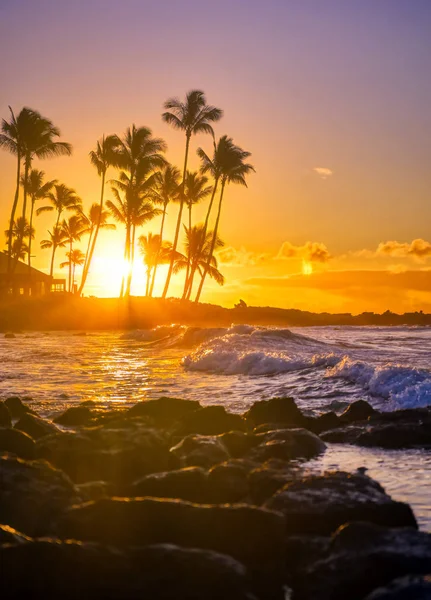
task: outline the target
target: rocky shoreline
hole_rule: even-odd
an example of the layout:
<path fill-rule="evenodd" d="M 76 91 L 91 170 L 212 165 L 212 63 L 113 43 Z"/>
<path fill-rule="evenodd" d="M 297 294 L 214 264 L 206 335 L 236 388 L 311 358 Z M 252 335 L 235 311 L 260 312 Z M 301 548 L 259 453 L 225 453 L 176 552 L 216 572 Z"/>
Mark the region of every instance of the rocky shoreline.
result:
<path fill-rule="evenodd" d="M 228 413 L 223 406 L 201 406 L 198 402 L 165 397 L 139 403 L 127 409 L 107 410 L 90 401 L 71 408 L 51 421 L 37 416 L 25 400 L 14 396 L 0 403 L 0 556 L 3 598 L 43 597 L 119 599 L 156 598 L 183 600 L 283 600 L 289 587 L 293 600 L 422 600 L 431 597 L 431 534 L 419 531 L 410 505 L 393 500 L 378 483 L 359 470 L 352 474 L 339 471 L 318 475 L 306 473 L 306 461 L 326 451 L 326 442 L 385 448 L 431 448 L 431 410 L 422 408 L 380 414 L 364 401 L 352 403 L 341 416 L 330 412 L 317 417 L 305 416 L 290 397 L 255 402 L 244 415 Z"/>

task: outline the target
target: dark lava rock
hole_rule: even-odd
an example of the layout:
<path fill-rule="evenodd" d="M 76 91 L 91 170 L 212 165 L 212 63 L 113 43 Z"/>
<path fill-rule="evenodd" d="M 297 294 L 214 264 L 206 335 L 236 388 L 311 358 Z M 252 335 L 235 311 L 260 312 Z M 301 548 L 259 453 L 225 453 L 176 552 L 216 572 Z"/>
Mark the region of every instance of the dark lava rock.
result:
<path fill-rule="evenodd" d="M 431 577 L 406 576 L 395 580 L 388 585 L 377 589 L 368 596 L 367 596 L 365 600 L 431 600 Z"/>
<path fill-rule="evenodd" d="M 255 504 L 259 505 L 266 501 L 287 484 L 297 480 L 302 472 L 296 465 L 294 466 L 283 460 L 272 459 L 250 471 L 248 478 L 250 489 L 250 494 L 251 498 Z"/>
<path fill-rule="evenodd" d="M 340 421 L 349 423 L 359 421 L 363 421 L 369 419 L 367 418 L 380 414 L 369 403 L 363 400 L 358 400 L 349 405 L 346 409 L 340 416 Z"/>
<path fill-rule="evenodd" d="M 418 527 L 410 506 L 404 503 L 394 501 L 385 492 L 381 485 L 364 474 L 351 474 L 343 472 L 329 472 L 322 475 L 313 475 L 296 482 L 290 483 L 284 487 L 264 504 L 268 508 L 283 512 L 286 516 L 286 530 L 289 535 L 300 534 L 309 534 L 326 535 L 330 534 L 340 526 L 351 521 L 364 521 L 392 527 Z"/>
<path fill-rule="evenodd" d="M 238 459 L 231 460 L 215 466 L 211 468 L 208 474 L 208 501 L 212 503 L 229 503 L 242 501 L 248 496 L 250 489 L 248 479 L 248 475 L 255 465 L 253 462 Z"/>
<path fill-rule="evenodd" d="M 21 417 L 27 413 L 34 414 L 34 412 L 25 404 L 23 402 L 20 398 L 16 396 L 12 396 L 7 398 L 4 402 L 11 414 L 13 419 L 17 419 Z M 31 400 L 31 398 L 23 398 L 26 400 Z"/>
<path fill-rule="evenodd" d="M 28 413 L 24 413 L 15 425 L 15 429 L 22 431 L 27 434 L 35 440 L 37 440 L 43 437 L 59 432 L 58 427 L 52 423 L 34 415 Z"/>
<path fill-rule="evenodd" d="M 336 428 L 342 425 L 339 418 L 336 413 L 332 412 L 328 412 L 313 418 L 314 417 L 307 417 L 307 424 L 306 428 L 312 431 L 317 434 L 319 434 L 325 431 Z"/>
<path fill-rule="evenodd" d="M 168 600 L 253 600 L 245 567 L 230 557 L 206 550 L 180 548 L 172 545 L 162 544 L 138 548 L 127 552 L 94 544 L 77 542 L 61 542 L 57 540 L 44 539 L 31 541 L 24 544 L 0 547 L 0 560 L 2 567 L 2 599 L 8 600 L 20 598 L 61 598 L 67 600 L 135 600 L 139 598 L 161 598 Z"/>
<path fill-rule="evenodd" d="M 94 541 L 120 547 L 159 543 L 171 543 L 183 546 L 208 549 L 227 554 L 244 563 L 250 570 L 257 585 L 263 585 L 267 592 L 267 597 L 280 597 L 284 555 L 284 518 L 280 513 L 244 505 L 199 505 L 176 500 L 162 500 L 150 498 L 124 499 L 112 498 L 76 506 L 65 512 L 59 520 L 57 530 L 61 537 Z M 270 596 L 269 592 L 271 588 L 278 591 L 278 596 Z"/>
<path fill-rule="evenodd" d="M 4 334 L 4 338 L 7 339 L 15 339 L 16 337 L 14 333 L 10 332 L 7 332 Z"/>
<path fill-rule="evenodd" d="M 74 485 L 63 472 L 55 469 L 45 461 L 25 461 L 8 455 L 0 456 L 0 517 L 2 522 L 20 530 L 29 535 L 41 535 L 45 534 L 52 519 L 56 518 L 63 509 L 81 500 Z"/>
<path fill-rule="evenodd" d="M 226 433 L 221 434 L 219 438 L 227 449 L 230 455 L 234 458 L 241 458 L 250 451 L 250 449 L 260 442 L 253 434 L 241 432 L 242 431 L 231 431 Z"/>
<path fill-rule="evenodd" d="M 25 459 L 31 459 L 35 458 L 35 443 L 32 438 L 25 433 L 12 428 L 0 428 L 0 452 L 6 452 L 15 454 L 19 457 Z"/>
<path fill-rule="evenodd" d="M 168 428 L 188 414 L 201 408 L 199 401 L 185 400 L 176 398 L 164 397 L 154 400 L 149 400 L 141 402 L 131 407 L 128 412 L 131 417 L 140 416 L 151 417 L 157 426 L 163 428 Z"/>
<path fill-rule="evenodd" d="M 0 546 L 7 544 L 16 544 L 23 543 L 30 540 L 30 538 L 23 534 L 17 531 L 11 527 L 6 525 L 0 525 Z"/>
<path fill-rule="evenodd" d="M 188 468 L 152 474 L 136 481 L 130 488 L 129 492 L 131 496 L 150 496 L 162 498 L 173 498 L 197 502 L 205 502 L 207 498 L 207 473 L 202 467 L 188 467 Z"/>
<path fill-rule="evenodd" d="M 339 429 L 326 432 L 321 437 L 326 441 L 336 443 L 347 443 L 365 447 L 379 447 L 387 449 L 426 448 L 431 448 L 431 423 L 423 422 L 416 423 L 408 422 L 404 423 L 395 421 L 386 423 L 384 422 L 368 423 L 363 426 L 355 425 Z"/>
<path fill-rule="evenodd" d="M 113 496 L 115 491 L 112 485 L 107 482 L 101 481 L 90 481 L 90 482 L 79 484 L 75 486 L 81 498 L 85 501 L 91 501 Z"/>
<path fill-rule="evenodd" d="M 296 427 L 306 427 L 306 419 L 297 406 L 293 398 L 288 397 L 282 398 L 275 398 L 268 400 L 257 401 L 251 407 L 243 416 L 250 425 L 254 427 L 268 423 L 283 423 L 286 425 Z"/>
<path fill-rule="evenodd" d="M 230 455 L 219 437 L 198 435 L 189 435 L 182 440 L 175 446 L 170 449 L 170 452 L 182 462 L 184 466 L 200 466 L 206 468 L 212 467 L 213 465 L 221 463 L 229 459 Z"/>
<path fill-rule="evenodd" d="M 93 415 L 92 412 L 88 406 L 76 406 L 69 408 L 63 413 L 55 418 L 54 422 L 64 426 L 83 426 L 88 424 L 91 420 Z"/>
<path fill-rule="evenodd" d="M 309 459 L 314 457 L 324 452 L 327 447 L 318 436 L 304 429 L 279 429 L 256 435 L 256 437 L 261 443 L 253 449 L 247 456 L 252 460 L 259 462 L 264 462 L 272 458 L 280 459 L 287 461 L 300 458 Z"/>
<path fill-rule="evenodd" d="M 295 598 L 310 600 L 317 598 L 321 600 L 361 600 L 374 589 L 391 582 L 394 578 L 409 574 L 417 575 L 430 573 L 431 569 L 431 535 L 410 528 L 388 529 L 369 523 L 352 523 L 340 528 L 335 534 L 325 554 L 315 561 L 311 561 L 306 568 L 298 571 L 293 575 L 291 584 L 295 592 Z"/>
<path fill-rule="evenodd" d="M 7 407 L 4 403 L 0 401 L 0 427 L 11 427 L 12 423 L 11 413 Z"/>
<path fill-rule="evenodd" d="M 217 435 L 232 431 L 244 431 L 246 428 L 246 424 L 243 418 L 239 415 L 227 412 L 224 406 L 208 406 L 185 415 L 175 427 L 173 431 L 173 435 L 184 436 L 189 434 L 212 435 Z"/>

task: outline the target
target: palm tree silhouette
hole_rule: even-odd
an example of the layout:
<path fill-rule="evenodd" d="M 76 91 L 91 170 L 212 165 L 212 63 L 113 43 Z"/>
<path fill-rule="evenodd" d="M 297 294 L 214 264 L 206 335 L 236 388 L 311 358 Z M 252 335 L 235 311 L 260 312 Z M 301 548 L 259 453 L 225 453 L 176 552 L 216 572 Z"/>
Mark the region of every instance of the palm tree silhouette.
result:
<path fill-rule="evenodd" d="M 138 243 L 140 252 L 144 259 L 144 263 L 147 267 L 146 290 L 146 295 L 147 297 L 151 296 L 150 282 L 152 277 L 152 273 L 158 264 L 166 264 L 170 262 L 172 250 L 172 243 L 167 241 L 162 241 L 160 235 L 149 233 L 146 235 L 141 235 L 138 239 Z M 154 276 L 152 280 L 154 282 Z"/>
<path fill-rule="evenodd" d="M 233 143 L 232 137 L 223 136 L 215 147 L 213 161 L 210 160 L 203 150 L 199 149 L 199 154 L 203 163 L 203 171 L 213 170 L 215 166 L 215 172 L 221 181 L 221 188 L 218 207 L 218 210 L 206 266 L 203 271 L 195 302 L 199 301 L 206 276 L 208 273 L 216 244 L 224 192 L 226 185 L 230 183 L 236 183 L 247 187 L 245 176 L 256 169 L 250 164 L 244 162 L 251 154 Z"/>
<path fill-rule="evenodd" d="M 49 239 L 42 240 L 40 244 L 42 249 L 52 248 L 51 264 L 50 269 L 50 277 L 53 277 L 54 264 L 55 254 L 58 247 L 65 247 L 68 241 L 67 236 L 61 226 L 55 225 L 52 231 L 48 231 Z"/>
<path fill-rule="evenodd" d="M 170 202 L 178 200 L 179 192 L 179 185 L 180 173 L 178 169 L 171 165 L 167 165 L 164 171 L 157 173 L 155 177 L 155 185 L 151 192 L 151 198 L 154 203 L 162 206 L 162 217 L 159 237 L 160 249 L 162 248 L 163 240 L 163 235 L 165 220 L 167 212 L 167 207 Z M 154 267 L 152 271 L 152 278 L 149 293 L 151 297 L 153 293 L 158 263 L 158 255 L 156 254 Z"/>
<path fill-rule="evenodd" d="M 69 292 L 73 292 L 75 283 L 75 270 L 77 265 L 79 266 L 83 265 L 85 260 L 85 256 L 80 249 L 75 249 L 66 253 L 67 261 L 60 264 L 60 268 L 69 267 L 69 274 L 72 270 L 72 289 L 69 289 Z"/>
<path fill-rule="evenodd" d="M 28 238 L 29 240 L 34 239 L 35 232 L 34 228 L 30 226 L 27 220 L 22 216 L 17 218 L 14 222 L 11 230 L 9 229 L 5 231 L 6 238 L 9 242 L 9 236 L 12 236 L 12 256 L 15 266 L 19 259 L 24 259 L 25 254 L 29 252 L 29 245 L 26 244 L 24 240 Z"/>
<path fill-rule="evenodd" d="M 211 134 L 214 138 L 214 132 L 211 124 L 220 120 L 223 114 L 222 110 L 213 106 L 207 105 L 205 96 L 203 91 L 197 90 L 192 90 L 187 93 L 185 103 L 176 98 L 171 98 L 165 102 L 164 107 L 167 111 L 162 114 L 162 120 L 176 129 L 185 132 L 186 141 L 182 182 L 180 194 L 180 204 L 179 211 L 173 244 L 173 251 L 175 252 L 177 248 L 182 218 L 182 214 L 185 200 L 184 195 L 184 188 L 186 176 L 190 141 L 191 137 L 199 133 L 204 133 Z M 169 269 L 162 298 L 166 297 L 169 287 L 174 265 L 174 255 L 172 255 Z"/>
<path fill-rule="evenodd" d="M 110 166 L 116 163 L 115 149 L 118 144 L 116 136 L 110 135 L 106 139 L 104 135 L 101 140 L 97 142 L 96 149 L 89 153 L 91 163 L 97 170 L 98 174 L 101 178 L 101 192 L 99 208 L 97 215 L 97 222 L 92 226 L 91 233 L 89 240 L 89 246 L 87 250 L 79 291 L 79 295 L 81 294 L 85 285 L 94 252 L 99 231 L 102 225 L 102 216 L 107 214 L 103 209 L 106 172 Z"/>
<path fill-rule="evenodd" d="M 31 229 L 33 225 L 34 210 L 36 202 L 47 198 L 48 194 L 52 188 L 57 183 L 55 179 L 44 183 L 45 172 L 36 169 L 32 169 L 28 174 L 27 183 L 27 191 L 31 200 L 29 225 Z M 31 265 L 31 246 L 32 239 L 30 236 L 28 247 L 28 266 L 30 271 Z M 21 185 L 25 187 L 25 177 L 21 176 Z"/>
<path fill-rule="evenodd" d="M 69 217 L 67 221 L 63 219 L 61 226 L 66 239 L 66 242 L 69 243 L 69 255 L 72 256 L 73 248 L 73 241 L 79 241 L 81 237 L 86 231 L 86 225 L 83 219 L 81 214 L 77 214 Z M 72 293 L 72 261 L 69 265 L 68 282 L 68 291 Z"/>
<path fill-rule="evenodd" d="M 59 226 L 60 218 L 64 210 L 72 210 L 79 211 L 82 207 L 82 200 L 77 195 L 75 191 L 64 184 L 54 184 L 54 192 L 49 192 L 46 197 L 52 204 L 41 207 L 36 210 L 36 215 L 39 215 L 45 212 L 57 211 L 56 228 Z"/>

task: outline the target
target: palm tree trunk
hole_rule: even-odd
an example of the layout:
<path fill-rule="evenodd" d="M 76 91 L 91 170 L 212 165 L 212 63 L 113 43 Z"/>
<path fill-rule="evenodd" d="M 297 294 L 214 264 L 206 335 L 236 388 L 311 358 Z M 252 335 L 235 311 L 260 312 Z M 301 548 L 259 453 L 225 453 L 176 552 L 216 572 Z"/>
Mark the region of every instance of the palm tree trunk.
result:
<path fill-rule="evenodd" d="M 199 302 L 200 296 L 201 295 L 204 283 L 211 261 L 213 255 L 216 242 L 221 212 L 222 203 L 224 192 L 225 185 L 225 181 L 223 181 L 220 196 L 217 216 L 212 239 L 211 245 L 206 264 L 205 264 L 201 280 L 195 300 L 196 303 Z"/>
<path fill-rule="evenodd" d="M 190 297 L 192 292 L 193 283 L 196 272 L 197 266 L 197 262 L 199 259 L 206 238 L 206 234 L 208 229 L 208 225 L 212 208 L 214 201 L 219 181 L 219 178 L 215 178 L 214 187 L 212 193 L 205 220 L 202 235 L 201 244 L 196 253 L 196 259 L 192 263 L 191 274 L 190 272 L 189 280 L 186 285 L 187 287 L 186 295 L 185 296 L 187 300 L 191 298 Z"/>
<path fill-rule="evenodd" d="M 50 273 L 51 281 L 53 277 L 54 264 L 54 260 L 56 248 L 56 246 L 53 242 L 53 248 L 51 262 L 50 271 Z M 51 282 L 52 284 L 52 280 Z"/>
<path fill-rule="evenodd" d="M 126 292 L 126 296 L 130 296 L 131 287 L 133 271 L 134 260 L 135 250 L 135 238 L 136 228 L 134 224 L 132 227 L 131 246 L 129 252 L 129 268 L 128 272 Z"/>
<path fill-rule="evenodd" d="M 186 274 L 182 299 L 184 299 L 186 295 L 191 267 L 191 251 L 190 244 L 188 249 L 187 256 L 187 261 Z M 192 221 L 192 203 L 190 202 L 188 206 L 189 226 L 188 230 L 189 232 L 189 236 L 191 235 Z"/>
<path fill-rule="evenodd" d="M 173 245 L 172 252 L 169 269 L 163 293 L 162 298 L 165 299 L 168 291 L 173 270 L 175 257 L 175 253 L 177 249 L 180 228 L 181 224 L 184 201 L 184 192 L 185 180 L 187 169 L 188 155 L 189 151 L 190 137 L 191 136 L 186 134 L 186 145 L 185 154 L 181 192 L 180 205 L 177 223 Z"/>
<path fill-rule="evenodd" d="M 69 264 L 68 283 L 68 288 L 70 294 L 71 292 L 71 288 L 72 268 L 72 263 L 71 259 L 72 255 L 72 238 L 70 239 L 69 252 Z"/>
<path fill-rule="evenodd" d="M 149 297 L 150 289 L 151 270 L 151 267 L 149 267 L 147 268 L 147 272 L 146 291 L 146 297 Z"/>
<path fill-rule="evenodd" d="M 102 213 L 104 200 L 104 196 L 105 178 L 106 172 L 103 172 L 102 177 L 101 193 L 100 204 L 100 209 L 98 221 L 96 227 L 93 238 L 90 251 L 88 255 L 88 260 L 86 259 L 84 266 L 81 283 L 79 290 L 79 295 L 81 295 L 86 282 L 86 281 L 91 264 L 94 252 L 99 231 L 101 223 Z"/>
<path fill-rule="evenodd" d="M 163 235 L 164 225 L 166 214 L 167 203 L 165 201 L 163 212 L 161 224 L 160 233 L 159 246 L 156 254 L 154 267 L 153 268 L 152 279 L 150 288 L 149 293 L 150 297 L 152 297 L 153 293 L 156 275 L 160 253 L 162 247 L 163 239 Z"/>
<path fill-rule="evenodd" d="M 75 271 L 75 267 L 76 267 L 75 263 L 73 263 L 72 272 L 72 294 L 74 290 Z"/>
<path fill-rule="evenodd" d="M 30 224 L 29 222 L 30 231 L 28 249 L 28 266 L 29 276 L 31 279 L 31 257 L 32 235 L 32 227 L 34 212 L 35 199 L 33 197 L 32 199 L 30 211 Z"/>
<path fill-rule="evenodd" d="M 10 285 L 10 278 L 12 271 L 12 234 L 16 211 L 18 203 L 19 196 L 19 192 L 21 169 L 21 154 L 18 149 L 17 156 L 17 175 L 15 195 L 11 212 L 8 235 L 8 264 L 7 268 L 8 278 L 8 288 Z"/>
<path fill-rule="evenodd" d="M 124 264 L 126 265 L 129 261 L 129 251 L 130 241 L 129 243 L 130 235 L 130 225 L 126 223 L 126 238 L 125 242 L 124 259 Z M 120 293 L 120 297 L 124 296 L 125 283 L 126 277 L 126 273 L 123 273 L 121 286 Z"/>
<path fill-rule="evenodd" d="M 30 157 L 26 156 L 25 162 L 24 183 L 23 206 L 23 210 L 22 215 L 24 220 L 26 218 L 27 200 L 28 177 L 29 170 L 31 165 L 31 161 Z"/>
<path fill-rule="evenodd" d="M 81 283 L 80 285 L 79 292 L 81 295 L 81 293 L 83 286 L 83 280 L 86 267 L 88 260 L 93 234 L 93 226 L 91 226 L 90 229 L 90 233 L 86 251 L 81 279 Z"/>

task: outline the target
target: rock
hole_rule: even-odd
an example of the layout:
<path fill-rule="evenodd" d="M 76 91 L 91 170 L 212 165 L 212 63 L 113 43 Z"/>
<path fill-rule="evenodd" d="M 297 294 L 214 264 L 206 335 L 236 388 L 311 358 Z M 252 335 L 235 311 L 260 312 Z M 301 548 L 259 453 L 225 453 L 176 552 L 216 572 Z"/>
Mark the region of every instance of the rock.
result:
<path fill-rule="evenodd" d="M 15 429 L 22 431 L 27 434 L 35 440 L 37 440 L 43 437 L 56 433 L 60 431 L 54 424 L 41 418 L 25 412 L 15 425 Z"/>
<path fill-rule="evenodd" d="M 6 405 L 14 419 L 18 419 L 27 413 L 34 414 L 34 412 L 25 404 L 22 401 L 19 397 L 13 396 L 14 397 L 9 397 L 5 400 L 4 404 Z M 24 398 L 30 400 L 32 398 Z"/>
<path fill-rule="evenodd" d="M 91 501 L 113 496 L 114 494 L 114 490 L 112 485 L 106 482 L 102 481 L 91 481 L 86 483 L 78 484 L 75 486 L 81 498 L 85 501 Z"/>
<path fill-rule="evenodd" d="M 159 473 L 151 474 L 134 482 L 129 491 L 131 496 L 150 496 L 162 498 L 173 498 L 197 502 L 205 502 L 207 499 L 207 473 L 202 467 L 190 467 L 182 469 Z"/>
<path fill-rule="evenodd" d="M 12 428 L 0 428 L 0 452 L 6 452 L 15 454 L 19 457 L 25 459 L 31 459 L 35 458 L 35 443 L 32 438 L 25 433 Z"/>
<path fill-rule="evenodd" d="M 255 504 L 259 505 L 267 500 L 288 483 L 297 480 L 301 471 L 297 466 L 293 466 L 282 460 L 272 459 L 250 471 L 248 478 L 250 487 L 250 492 L 251 498 Z"/>
<path fill-rule="evenodd" d="M 326 432 L 321 437 L 326 441 L 336 443 L 347 443 L 365 447 L 379 447 L 387 449 L 431 448 L 431 423 L 421 423 L 408 422 L 404 423 L 396 421 L 386 423 L 384 422 L 368 423 L 364 426 L 354 425 Z"/>
<path fill-rule="evenodd" d="M 257 438 L 252 434 L 239 431 L 230 431 L 220 435 L 219 438 L 230 454 L 234 458 L 241 458 L 250 451 L 251 448 L 255 446 L 258 442 Z"/>
<path fill-rule="evenodd" d="M 328 430 L 335 429 L 341 425 L 340 420 L 336 413 L 332 412 L 328 412 L 318 416 L 314 418 L 312 417 L 308 417 L 307 422 L 307 426 L 306 428 L 315 433 L 318 434 Z"/>
<path fill-rule="evenodd" d="M 184 400 L 176 398 L 162 397 L 156 400 L 149 400 L 136 404 L 129 409 L 128 413 L 130 417 L 140 416 L 151 417 L 157 426 L 163 428 L 168 428 L 188 414 L 201 408 L 200 402 L 189 400 Z"/>
<path fill-rule="evenodd" d="M 92 412 L 88 406 L 76 406 L 69 408 L 63 413 L 55 418 L 54 422 L 64 426 L 83 426 L 88 424 L 91 420 L 93 415 Z"/>
<path fill-rule="evenodd" d="M 389 583 L 395 578 L 408 574 L 418 575 L 430 573 L 431 569 L 431 535 L 408 528 L 388 529 L 369 523 L 351 523 L 340 528 L 334 535 L 326 552 L 315 561 L 311 561 L 306 568 L 298 571 L 293 576 L 291 584 L 298 598 L 309 600 L 317 598 L 324 600 L 361 600 L 376 588 Z"/>
<path fill-rule="evenodd" d="M 261 591 L 266 590 L 265 598 L 281 598 L 284 555 L 284 518 L 280 513 L 244 505 L 201 505 L 175 500 L 147 498 L 128 499 L 112 498 L 73 507 L 60 516 L 57 528 L 60 537 L 94 541 L 109 545 L 121 547 L 160 543 L 171 543 L 183 546 L 208 549 L 230 555 L 241 562 L 249 568 L 255 584 Z"/>
<path fill-rule="evenodd" d="M 63 509 L 81 500 L 71 481 L 63 472 L 56 469 L 44 461 L 26 461 L 4 454 L 0 459 L 0 517 L 3 523 L 18 529 L 31 536 L 44 535 L 47 531 L 51 520 L 56 518 Z"/>
<path fill-rule="evenodd" d="M 248 478 L 248 474 L 255 464 L 248 461 L 236 459 L 237 460 L 231 460 L 215 466 L 211 468 L 208 474 L 208 501 L 212 503 L 229 503 L 242 501 L 248 496 L 250 489 Z"/>
<path fill-rule="evenodd" d="M 182 440 L 175 446 L 170 449 L 170 452 L 176 457 L 181 460 L 184 466 L 200 466 L 206 468 L 212 467 L 214 465 L 224 462 L 231 457 L 223 443 L 218 437 L 198 435 L 189 435 Z"/>
<path fill-rule="evenodd" d="M 358 400 L 349 405 L 343 413 L 339 416 L 340 421 L 349 423 L 357 421 L 362 421 L 366 420 L 370 417 L 379 414 L 369 403 L 363 400 Z"/>
<path fill-rule="evenodd" d="M 183 417 L 179 423 L 174 428 L 173 435 L 184 436 L 191 434 L 210 435 L 217 435 L 232 431 L 243 431 L 247 428 L 245 422 L 241 416 L 236 414 L 228 413 L 223 406 L 208 406 L 192 412 Z"/>
<path fill-rule="evenodd" d="M 9 428 L 12 424 L 12 420 L 10 412 L 6 405 L 2 402 L 0 400 L 0 427 L 4 427 Z"/>
<path fill-rule="evenodd" d="M 379 588 L 367 596 L 365 600 L 430 600 L 431 596 L 431 576 L 426 577 L 408 576 L 394 580 L 389 585 Z"/>
<path fill-rule="evenodd" d="M 252 460 L 259 462 L 264 462 L 272 458 L 280 459 L 286 461 L 300 458 L 309 459 L 314 457 L 324 452 L 326 446 L 318 436 L 304 429 L 280 429 L 256 435 L 256 437 L 261 443 L 254 448 L 247 456 Z"/>
<path fill-rule="evenodd" d="M 275 398 L 268 400 L 257 401 L 252 406 L 244 415 L 245 420 L 254 427 L 262 424 L 271 423 L 283 423 L 287 426 L 300 427 L 306 427 L 306 419 L 297 406 L 293 398 L 288 397 L 282 398 Z"/>
<path fill-rule="evenodd" d="M 7 544 L 16 544 L 23 543 L 30 540 L 30 538 L 19 532 L 7 525 L 0 525 L 0 546 Z"/>
<path fill-rule="evenodd" d="M 351 474 L 343 472 L 329 472 L 322 475 L 313 475 L 296 482 L 287 484 L 265 503 L 266 508 L 283 512 L 286 516 L 286 530 L 289 535 L 306 534 L 328 535 L 344 524 L 351 521 L 364 521 L 392 527 L 418 527 L 415 518 L 409 505 L 394 501 L 385 492 L 381 485 L 364 474 Z"/>
<path fill-rule="evenodd" d="M 24 544 L 0 547 L 0 560 L 2 567 L 2 600 L 15 600 L 20 597 L 29 598 L 61 598 L 65 600 L 75 600 L 79 598 L 86 600 L 135 600 L 139 598 L 161 598 L 171 600 L 253 600 L 245 567 L 230 557 L 209 550 L 188 549 L 166 544 L 148 546 L 127 551 L 104 547 L 100 545 L 73 541 L 63 542 L 56 540 L 45 539 L 30 541 Z M 45 572 L 49 565 L 49 573 Z"/>
<path fill-rule="evenodd" d="M 14 333 L 10 332 L 7 332 L 4 334 L 4 338 L 7 339 L 15 339 L 16 337 Z"/>

